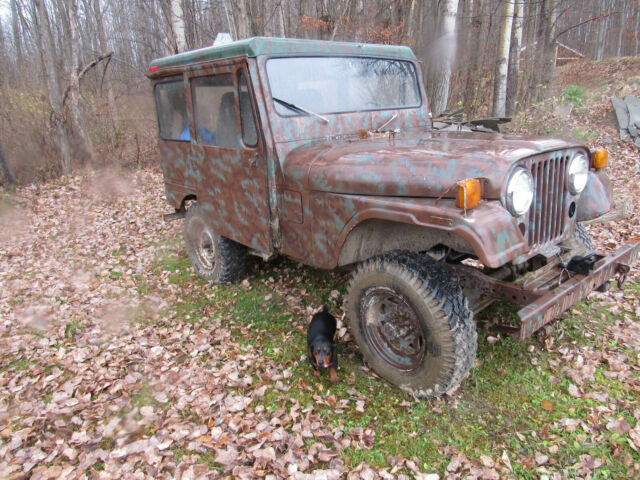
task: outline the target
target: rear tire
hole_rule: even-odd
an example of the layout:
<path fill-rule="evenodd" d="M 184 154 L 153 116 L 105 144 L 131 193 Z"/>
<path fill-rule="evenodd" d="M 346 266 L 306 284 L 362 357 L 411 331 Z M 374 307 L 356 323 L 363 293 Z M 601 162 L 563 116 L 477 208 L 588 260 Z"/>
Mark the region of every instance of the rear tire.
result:
<path fill-rule="evenodd" d="M 189 208 L 185 217 L 185 238 L 188 254 L 195 269 L 199 276 L 206 280 L 216 284 L 235 282 L 243 275 L 246 256 L 246 247 L 234 241 L 216 234 L 212 229 L 198 204 L 194 203 Z"/>
<path fill-rule="evenodd" d="M 473 366 L 477 347 L 477 335 L 472 313 L 457 281 L 438 268 L 434 260 L 408 252 L 399 252 L 375 257 L 364 262 L 356 269 L 348 287 L 347 304 L 347 314 L 351 330 L 367 364 L 383 378 L 418 397 L 429 398 L 439 396 L 459 385 Z"/>

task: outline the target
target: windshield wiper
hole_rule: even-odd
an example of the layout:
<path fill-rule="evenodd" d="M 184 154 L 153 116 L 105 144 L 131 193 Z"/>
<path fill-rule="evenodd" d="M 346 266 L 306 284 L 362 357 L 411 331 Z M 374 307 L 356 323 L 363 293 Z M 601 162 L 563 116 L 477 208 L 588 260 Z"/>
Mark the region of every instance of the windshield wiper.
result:
<path fill-rule="evenodd" d="M 272 97 L 274 101 L 290 109 L 291 110 L 300 112 L 317 117 L 326 123 L 329 123 L 329 120 L 325 117 L 321 115 L 309 110 L 302 107 L 285 101 L 276 97 Z"/>
<path fill-rule="evenodd" d="M 379 133 L 383 130 L 382 129 L 388 125 L 399 116 L 398 115 L 397 113 L 394 113 L 389 120 L 388 120 L 379 127 L 374 130 L 374 132 Z"/>

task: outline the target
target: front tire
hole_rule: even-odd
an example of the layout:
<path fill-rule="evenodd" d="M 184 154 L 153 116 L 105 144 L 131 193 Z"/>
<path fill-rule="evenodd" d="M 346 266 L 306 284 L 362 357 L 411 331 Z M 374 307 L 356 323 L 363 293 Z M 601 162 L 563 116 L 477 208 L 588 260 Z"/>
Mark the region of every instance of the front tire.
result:
<path fill-rule="evenodd" d="M 212 229 L 198 204 L 194 203 L 189 208 L 185 217 L 185 238 L 188 254 L 195 269 L 199 276 L 206 280 L 216 284 L 228 283 L 237 281 L 243 275 L 246 256 L 246 247 L 234 241 L 216 234 Z"/>
<path fill-rule="evenodd" d="M 582 255 L 595 251 L 595 246 L 589 233 L 583 225 L 579 223 L 576 223 L 576 229 L 574 235 L 562 243 L 563 246 Z"/>
<path fill-rule="evenodd" d="M 383 378 L 418 397 L 429 398 L 439 396 L 459 385 L 473 365 L 477 347 L 477 335 L 472 313 L 458 283 L 438 268 L 432 259 L 415 254 L 402 252 L 378 256 L 363 262 L 355 271 L 348 288 L 347 303 L 347 314 L 352 332 L 366 363 Z"/>

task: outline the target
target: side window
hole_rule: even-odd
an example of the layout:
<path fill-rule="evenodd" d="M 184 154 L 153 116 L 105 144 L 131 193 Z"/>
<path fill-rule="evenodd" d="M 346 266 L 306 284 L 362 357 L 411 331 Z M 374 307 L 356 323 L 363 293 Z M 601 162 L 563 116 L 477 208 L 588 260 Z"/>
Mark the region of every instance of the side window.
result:
<path fill-rule="evenodd" d="M 258 139 L 256 125 L 254 120 L 250 98 L 249 91 L 245 74 L 241 71 L 238 79 L 239 99 L 242 133 L 242 138 L 245 145 L 250 146 L 254 146 L 258 144 Z"/>
<path fill-rule="evenodd" d="M 166 140 L 177 140 L 190 141 L 190 136 L 187 118 L 187 112 L 184 85 L 182 80 L 173 81 L 156 84 L 154 91 L 159 129 L 161 137 Z"/>
<path fill-rule="evenodd" d="M 192 95 L 194 109 L 196 132 L 196 140 L 198 144 L 230 148 L 239 148 L 239 144 L 236 120 L 236 112 L 233 79 L 231 73 L 212 76 L 195 78 L 191 81 Z"/>

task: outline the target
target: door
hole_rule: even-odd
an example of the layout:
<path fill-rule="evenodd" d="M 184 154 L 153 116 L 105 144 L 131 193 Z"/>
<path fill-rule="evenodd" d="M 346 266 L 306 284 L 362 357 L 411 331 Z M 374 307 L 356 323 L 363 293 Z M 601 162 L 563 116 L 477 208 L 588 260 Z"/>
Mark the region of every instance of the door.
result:
<path fill-rule="evenodd" d="M 208 74 L 203 75 L 200 68 L 198 75 L 190 77 L 190 92 L 193 116 L 190 131 L 193 156 L 190 160 L 198 183 L 197 193 L 198 201 L 210 220 L 213 229 L 217 233 L 264 253 L 272 252 L 271 246 L 266 166 L 261 135 L 258 130 L 251 86 L 244 64 L 232 64 L 220 69 L 212 68 Z"/>

